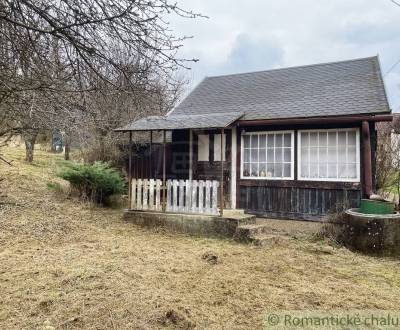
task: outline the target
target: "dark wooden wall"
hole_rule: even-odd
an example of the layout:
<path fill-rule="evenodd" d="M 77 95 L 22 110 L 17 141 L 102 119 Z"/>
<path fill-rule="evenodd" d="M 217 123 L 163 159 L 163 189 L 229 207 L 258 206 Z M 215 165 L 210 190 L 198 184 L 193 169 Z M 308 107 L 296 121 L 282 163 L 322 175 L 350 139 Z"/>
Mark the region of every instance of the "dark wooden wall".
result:
<path fill-rule="evenodd" d="M 297 131 L 304 129 L 319 129 L 361 127 L 359 123 L 351 125 L 304 125 L 273 127 L 252 127 L 244 128 L 247 131 L 258 131 L 291 130 L 295 130 L 295 162 L 294 166 L 295 180 L 256 180 L 240 179 L 240 169 L 241 131 L 243 128 L 238 129 L 238 150 L 237 175 L 238 180 L 237 195 L 237 199 L 238 207 L 246 210 L 247 212 L 266 217 L 293 219 L 319 220 L 328 213 L 350 208 L 358 207 L 363 194 L 363 171 L 362 158 L 360 154 L 361 168 L 361 183 L 355 183 L 331 182 L 309 181 L 301 181 L 297 180 Z M 375 135 L 374 126 L 371 126 L 371 138 L 373 144 Z M 375 162 L 375 148 L 372 146 L 372 155 L 373 165 Z M 360 144 L 360 153 L 364 147 Z"/>
<path fill-rule="evenodd" d="M 222 132 L 219 130 L 206 130 L 204 131 L 194 131 L 193 135 L 193 178 L 199 180 L 216 180 L 221 181 L 221 162 L 214 160 L 214 134 L 219 134 Z M 229 187 L 230 181 L 231 161 L 230 163 L 231 155 L 231 134 L 230 130 L 225 130 L 226 138 L 226 145 L 224 167 L 224 202 L 227 207 L 230 202 L 230 189 Z M 198 161 L 198 141 L 197 134 L 209 134 L 209 162 Z"/>
<path fill-rule="evenodd" d="M 361 191 L 357 185 L 351 186 L 333 184 L 329 186 L 323 185 L 318 186 L 304 182 L 295 182 L 291 185 L 286 185 L 281 183 L 269 182 L 264 184 L 258 183 L 243 182 L 243 179 L 240 184 L 240 198 L 239 203 L 240 207 L 245 209 L 249 212 L 261 216 L 278 218 L 295 219 L 318 220 L 323 216 L 330 212 L 337 211 L 341 211 L 348 208 L 358 207 L 361 196 Z"/>

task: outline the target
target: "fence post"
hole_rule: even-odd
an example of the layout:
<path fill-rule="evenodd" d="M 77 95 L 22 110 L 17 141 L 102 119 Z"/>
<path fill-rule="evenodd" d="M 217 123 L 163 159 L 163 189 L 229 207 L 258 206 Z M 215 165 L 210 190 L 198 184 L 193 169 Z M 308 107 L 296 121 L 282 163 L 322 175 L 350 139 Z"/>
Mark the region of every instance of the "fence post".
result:
<path fill-rule="evenodd" d="M 185 209 L 184 204 L 184 200 L 185 194 L 184 196 L 185 181 L 183 180 L 179 180 L 179 196 L 178 211 L 180 212 L 184 212 Z"/>
<path fill-rule="evenodd" d="M 156 205 L 155 207 L 157 211 L 159 211 L 161 207 L 159 206 L 161 206 L 160 202 L 161 186 L 162 183 L 160 179 L 157 179 L 156 182 Z"/>
<path fill-rule="evenodd" d="M 214 180 L 213 182 L 212 180 L 212 202 L 211 211 L 213 214 L 217 214 L 218 212 L 218 188 L 219 184 L 218 181 Z"/>
<path fill-rule="evenodd" d="M 172 208 L 175 213 L 178 209 L 178 182 L 177 180 L 173 180 L 172 182 L 173 194 L 173 206 Z"/>
<path fill-rule="evenodd" d="M 185 211 L 190 213 L 192 205 L 191 199 L 192 195 L 192 180 L 186 180 L 185 183 L 185 198 L 186 196 L 185 205 Z"/>
<path fill-rule="evenodd" d="M 139 210 L 142 209 L 142 181 L 143 180 L 139 179 L 137 181 L 137 207 Z"/>
<path fill-rule="evenodd" d="M 198 212 L 197 211 L 197 192 L 198 182 L 194 180 L 192 180 L 192 190 L 191 207 L 192 205 L 191 210 L 194 213 Z"/>
<path fill-rule="evenodd" d="M 130 186 L 131 194 L 131 202 L 130 207 L 131 209 L 135 209 L 136 207 L 136 179 L 132 179 L 131 182 L 131 188 Z"/>
<path fill-rule="evenodd" d="M 212 181 L 206 180 L 206 201 L 204 210 L 206 214 L 211 212 L 210 202 L 211 196 L 211 182 Z"/>
<path fill-rule="evenodd" d="M 154 179 L 150 179 L 149 182 L 149 208 L 150 210 L 154 210 Z"/>
<path fill-rule="evenodd" d="M 199 188 L 198 199 L 199 199 L 198 206 L 199 213 L 203 213 L 202 211 L 204 207 L 204 182 L 203 180 L 199 180 L 198 183 Z"/>
<path fill-rule="evenodd" d="M 166 211 L 171 211 L 171 200 L 172 184 L 171 180 L 167 180 L 167 184 L 166 199 Z"/>

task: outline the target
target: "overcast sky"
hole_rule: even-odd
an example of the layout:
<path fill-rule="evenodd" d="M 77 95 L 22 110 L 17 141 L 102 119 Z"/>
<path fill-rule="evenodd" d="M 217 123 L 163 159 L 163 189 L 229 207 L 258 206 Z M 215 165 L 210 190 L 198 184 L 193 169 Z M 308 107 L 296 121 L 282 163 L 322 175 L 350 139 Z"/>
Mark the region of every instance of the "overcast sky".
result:
<path fill-rule="evenodd" d="M 186 41 L 180 55 L 186 58 L 198 58 L 199 62 L 192 65 L 192 70 L 187 74 L 190 80 L 189 91 L 206 76 L 253 71 L 350 59 L 379 55 L 392 109 L 400 113 L 400 64 L 388 74 L 389 69 L 400 59 L 400 8 L 388 0 L 180 0 L 180 6 L 209 16 L 209 19 L 188 20 L 176 18 L 171 19 L 171 27 L 178 35 L 191 35 L 195 38 Z"/>

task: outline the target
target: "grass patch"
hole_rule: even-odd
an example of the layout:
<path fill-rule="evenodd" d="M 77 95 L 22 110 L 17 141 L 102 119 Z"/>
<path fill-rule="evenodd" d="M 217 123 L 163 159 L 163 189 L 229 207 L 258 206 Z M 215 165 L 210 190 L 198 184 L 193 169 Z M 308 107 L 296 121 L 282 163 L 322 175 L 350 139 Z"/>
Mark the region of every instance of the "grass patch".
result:
<path fill-rule="evenodd" d="M 36 158 L 47 163 L 47 167 L 33 167 L 16 160 L 23 153 L 22 149 L 8 149 L 3 151 L 8 159 L 15 159 L 15 167 L 0 164 L 1 187 L 19 206 L 0 206 L 0 329 L 40 329 L 46 326 L 64 329 L 154 329 L 165 328 L 262 329 L 263 316 L 269 310 L 335 310 L 372 309 L 399 310 L 400 283 L 399 260 L 374 258 L 353 253 L 343 248 L 335 248 L 320 239 L 314 242 L 294 233 L 303 231 L 308 225 L 301 222 L 271 222 L 271 228 L 279 225 L 279 230 L 300 238 L 289 240 L 288 244 L 267 249 L 238 244 L 231 241 L 172 234 L 162 231 L 144 230 L 122 220 L 122 211 L 94 207 L 70 198 L 59 199 L 46 184 L 55 182 L 66 183 L 56 176 L 56 163 L 62 156 L 38 151 Z M 218 262 L 211 262 L 204 255 L 217 256 Z"/>

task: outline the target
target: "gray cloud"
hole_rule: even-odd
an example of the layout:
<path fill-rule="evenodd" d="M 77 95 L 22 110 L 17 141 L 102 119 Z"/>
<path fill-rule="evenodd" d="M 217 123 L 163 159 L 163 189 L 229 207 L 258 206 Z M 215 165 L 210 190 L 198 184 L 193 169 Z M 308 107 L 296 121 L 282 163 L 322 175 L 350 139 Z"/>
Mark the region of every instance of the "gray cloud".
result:
<path fill-rule="evenodd" d="M 382 65 L 382 71 L 386 72 L 400 57 L 400 9 L 388 0 L 375 1 L 367 0 L 338 0 L 332 1 L 310 0 L 295 1 L 290 0 L 186 0 L 181 3 L 186 8 L 208 15 L 210 19 L 185 20 L 178 18 L 171 19 L 171 25 L 178 34 L 195 36 L 182 47 L 181 56 L 187 58 L 195 57 L 201 59 L 188 74 L 191 83 L 189 89 L 193 88 L 204 76 L 250 71 L 266 70 L 278 67 L 284 67 L 343 60 L 360 57 L 373 56 L 379 54 Z M 393 109 L 400 109 L 400 64 L 392 72 L 386 75 L 385 80 Z"/>
<path fill-rule="evenodd" d="M 244 72 L 264 70 L 269 68 L 273 68 L 282 65 L 284 55 L 284 51 L 278 43 L 270 40 L 259 40 L 253 39 L 250 35 L 242 33 L 237 36 L 231 51 L 224 64 L 217 71 L 221 74 Z"/>

